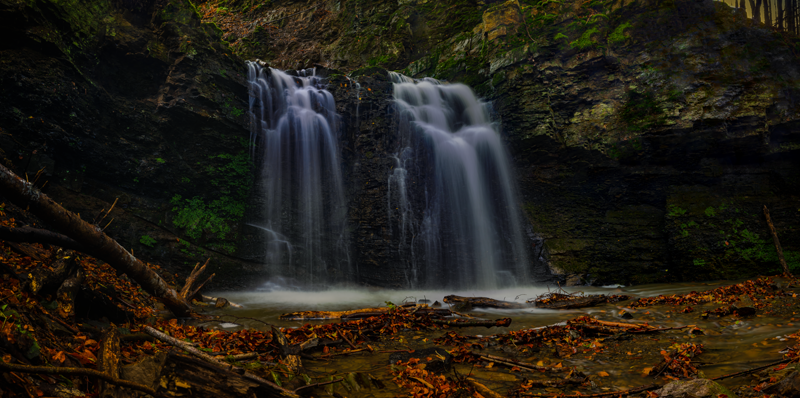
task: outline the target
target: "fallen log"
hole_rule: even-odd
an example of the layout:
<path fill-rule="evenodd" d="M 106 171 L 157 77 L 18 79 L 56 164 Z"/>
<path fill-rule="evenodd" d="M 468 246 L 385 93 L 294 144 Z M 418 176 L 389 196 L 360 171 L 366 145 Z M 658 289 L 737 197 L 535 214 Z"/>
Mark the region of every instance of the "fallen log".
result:
<path fill-rule="evenodd" d="M 161 341 L 181 349 L 217 367 L 216 371 L 232 372 L 234 371 L 249 380 L 256 382 L 265 387 L 273 396 L 288 397 L 298 397 L 293 392 L 285 389 L 254 374 L 248 372 L 243 369 L 230 364 L 219 361 L 211 356 L 198 350 L 186 342 L 176 339 L 149 326 L 144 327 L 145 332 Z"/>
<path fill-rule="evenodd" d="M 292 348 L 288 339 L 278 328 L 272 326 L 272 331 L 273 341 L 276 342 L 284 358 L 283 362 L 286 366 L 288 370 L 293 372 L 301 368 L 302 364 L 299 356 L 292 352 Z"/>
<path fill-rule="evenodd" d="M 21 208 L 28 208 L 31 212 L 52 225 L 58 230 L 87 248 L 89 254 L 107 263 L 121 273 L 126 274 L 151 295 L 159 300 L 171 311 L 177 316 L 182 317 L 188 316 L 191 312 L 189 305 L 154 271 L 148 267 L 108 236 L 99 228 L 83 220 L 77 215 L 65 209 L 27 181 L 21 179 L 4 166 L 0 164 L 0 190 L 7 199 Z"/>
<path fill-rule="evenodd" d="M 100 346 L 98 362 L 98 370 L 114 378 L 120 378 L 120 367 L 119 363 L 120 357 L 120 336 L 117 327 L 112 323 L 103 336 Z M 119 395 L 118 389 L 111 383 L 101 381 L 99 388 L 99 398 L 113 398 Z"/>
<path fill-rule="evenodd" d="M 474 307 L 476 307 L 506 309 L 519 309 L 532 307 L 529 304 L 497 300 L 485 297 L 466 297 L 453 295 L 449 295 L 444 297 L 443 301 L 448 304 L 455 304 L 466 303 Z"/>
<path fill-rule="evenodd" d="M 590 295 L 586 296 L 580 296 L 550 301 L 538 300 L 534 301 L 534 303 L 537 308 L 553 309 L 575 309 L 595 306 L 595 305 L 607 302 L 607 297 L 604 295 Z"/>
<path fill-rule="evenodd" d="M 121 379 L 115 378 L 97 370 L 82 368 L 62 367 L 40 366 L 33 366 L 17 364 L 11 364 L 0 360 L 0 369 L 9 372 L 29 373 L 38 374 L 63 375 L 75 375 L 86 376 L 96 378 L 116 385 L 143 392 L 159 398 L 165 398 L 165 395 L 158 393 L 153 389 L 140 384 Z"/>
<path fill-rule="evenodd" d="M 46 230 L 25 226 L 16 228 L 0 227 L 0 239 L 7 242 L 28 243 L 43 243 L 61 247 L 61 248 L 85 252 L 87 248 L 73 239 L 61 234 Z"/>
<path fill-rule="evenodd" d="M 162 388 L 166 389 L 168 394 L 172 396 L 211 397 L 217 398 L 264 397 L 298 397 L 294 392 L 277 387 L 281 390 L 266 388 L 264 384 L 245 375 L 237 373 L 237 369 L 229 370 L 224 370 L 210 363 L 188 356 L 180 354 L 171 350 L 167 355 L 165 364 L 162 368 L 159 378 Z"/>
<path fill-rule="evenodd" d="M 491 321 L 493 320 L 463 320 L 459 319 L 453 320 L 442 320 L 434 319 L 430 321 L 433 323 L 439 325 L 444 325 L 452 327 L 481 327 L 481 326 L 489 328 L 494 327 L 506 327 L 510 326 L 511 322 L 511 318 L 504 318 Z"/>
<path fill-rule="evenodd" d="M 376 314 L 371 316 L 375 316 L 387 313 L 391 309 L 388 307 L 380 307 L 378 308 L 371 308 L 343 311 L 303 311 L 283 314 L 279 316 L 279 320 L 312 320 L 339 319 L 348 315 L 371 314 Z"/>
<path fill-rule="evenodd" d="M 303 311 L 283 314 L 278 317 L 282 320 L 315 320 L 338 319 L 347 320 L 360 319 L 384 315 L 393 310 L 389 307 L 378 307 L 376 308 L 366 308 L 353 310 L 339 311 Z M 421 305 L 400 307 L 402 311 L 408 310 L 412 313 L 417 314 L 448 316 L 454 314 L 449 310 L 432 308 L 424 304 Z"/>

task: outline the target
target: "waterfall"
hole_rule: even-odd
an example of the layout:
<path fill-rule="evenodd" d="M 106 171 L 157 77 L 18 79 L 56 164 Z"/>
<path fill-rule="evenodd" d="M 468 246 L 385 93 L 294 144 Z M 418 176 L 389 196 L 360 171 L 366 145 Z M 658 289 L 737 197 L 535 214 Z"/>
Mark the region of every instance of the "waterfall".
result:
<path fill-rule="evenodd" d="M 401 142 L 388 183 L 390 191 L 388 205 L 396 238 L 405 249 L 414 253 L 407 266 L 407 277 L 414 285 L 489 288 L 508 287 L 516 282 L 527 283 L 529 265 L 509 161 L 498 132 L 491 123 L 486 105 L 478 100 L 470 88 L 462 84 L 444 84 L 432 79 L 418 81 L 392 72 L 397 125 Z M 419 225 L 414 224 L 413 203 L 419 203 L 423 210 Z"/>
<path fill-rule="evenodd" d="M 263 242 L 263 253 L 258 257 L 268 264 L 273 275 L 294 277 L 312 284 L 353 278 L 347 248 L 346 216 L 347 211 L 339 159 L 337 113 L 333 96 L 325 88 L 323 79 L 316 77 L 314 69 L 301 70 L 294 76 L 279 70 L 262 66 L 257 62 L 248 62 L 248 77 L 250 96 L 251 140 L 254 158 L 260 166 L 258 187 L 263 201 L 249 225 L 256 228 Z"/>

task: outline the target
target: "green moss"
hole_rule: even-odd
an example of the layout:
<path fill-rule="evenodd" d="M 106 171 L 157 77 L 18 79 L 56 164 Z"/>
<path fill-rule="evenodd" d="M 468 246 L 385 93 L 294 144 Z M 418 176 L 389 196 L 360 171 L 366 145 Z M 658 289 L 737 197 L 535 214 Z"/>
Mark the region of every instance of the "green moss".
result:
<path fill-rule="evenodd" d="M 580 50 L 591 48 L 598 43 L 591 37 L 598 32 L 598 27 L 592 27 L 584 32 L 578 39 L 570 43 L 570 47 Z"/>
<path fill-rule="evenodd" d="M 618 43 L 622 42 L 626 40 L 631 36 L 624 34 L 624 30 L 631 27 L 631 23 L 625 22 L 617 27 L 608 37 L 608 43 Z"/>
<path fill-rule="evenodd" d="M 668 213 L 667 212 L 667 216 L 673 218 L 685 215 L 687 212 L 686 208 L 685 210 L 676 205 L 669 205 L 667 209 Z"/>
<path fill-rule="evenodd" d="M 144 245 L 152 248 L 157 242 L 156 240 L 151 237 L 147 235 L 143 235 L 142 237 L 141 235 L 139 242 Z"/>
<path fill-rule="evenodd" d="M 558 41 L 560 39 L 568 39 L 568 36 L 560 32 L 554 36 L 554 41 Z"/>

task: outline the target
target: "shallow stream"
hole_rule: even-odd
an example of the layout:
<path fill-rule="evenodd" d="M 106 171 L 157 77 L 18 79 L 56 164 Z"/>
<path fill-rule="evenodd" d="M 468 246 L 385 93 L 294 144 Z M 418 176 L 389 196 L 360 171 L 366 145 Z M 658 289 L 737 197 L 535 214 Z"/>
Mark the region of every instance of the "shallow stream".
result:
<path fill-rule="evenodd" d="M 635 309 L 628 307 L 632 300 L 617 303 L 576 310 L 521 309 L 517 310 L 473 309 L 468 315 L 488 319 L 513 318 L 510 328 L 460 328 L 455 331 L 461 335 L 484 336 L 556 324 L 587 314 L 602 320 L 618 322 L 646 322 L 662 328 L 695 325 L 704 331 L 703 335 L 690 334 L 684 329 L 637 336 L 633 339 L 605 344 L 602 354 L 590 349 L 565 356 L 553 351 L 535 351 L 527 357 L 509 353 L 504 355 L 504 347 L 486 347 L 492 355 L 511 357 L 534 364 L 574 366 L 590 377 L 599 391 L 619 390 L 663 381 L 643 374 L 647 368 L 651 368 L 661 361 L 661 351 L 677 343 L 692 342 L 704 345 L 704 352 L 693 361 L 703 376 L 710 378 L 747 369 L 777 361 L 782 358 L 780 351 L 795 343 L 784 338 L 800 329 L 800 317 L 792 300 L 771 307 L 747 318 L 709 316 L 706 320 L 700 316 L 703 311 L 719 308 L 722 304 L 710 303 L 694 306 L 694 312 L 680 313 L 686 306 L 660 305 Z M 208 327 L 235 330 L 242 327 L 260 329 L 268 328 L 264 323 L 284 327 L 297 327 L 310 321 L 280 321 L 278 315 L 289 312 L 315 310 L 346 310 L 385 306 L 387 301 L 397 304 L 422 300 L 441 301 L 445 295 L 482 296 L 502 300 L 524 302 L 548 291 L 548 287 L 535 286 L 491 291 L 411 291 L 380 289 L 334 289 L 319 292 L 273 289 L 269 291 L 237 292 L 215 292 L 216 297 L 224 297 L 245 307 L 209 310 L 209 315 L 223 315 L 230 323 L 208 323 Z M 387 388 L 359 391 L 358 396 L 394 396 L 401 394 L 394 383 L 388 366 L 390 353 L 381 353 L 357 353 L 315 361 L 303 361 L 310 375 L 319 377 L 350 372 L 367 372 L 384 382 Z M 575 287 L 565 289 L 570 292 L 581 291 L 587 294 L 625 294 L 634 298 L 687 293 L 707 290 L 737 282 L 731 280 L 711 283 L 692 283 L 658 284 L 629 287 Z M 455 369 L 460 374 L 469 374 L 492 389 L 503 394 L 508 390 L 517 388 L 530 373 L 511 372 L 508 368 L 456 364 Z M 408 333 L 373 346 L 379 350 L 418 349 L 433 347 L 432 340 L 442 335 L 444 330 Z M 722 384 L 732 388 L 747 382 L 747 377 L 725 379 Z M 561 392 L 574 393 L 576 388 L 545 388 L 542 392 L 557 393 Z M 335 387 L 339 394 L 354 395 L 344 385 Z M 624 311 L 633 314 L 633 319 L 625 320 L 619 316 Z"/>

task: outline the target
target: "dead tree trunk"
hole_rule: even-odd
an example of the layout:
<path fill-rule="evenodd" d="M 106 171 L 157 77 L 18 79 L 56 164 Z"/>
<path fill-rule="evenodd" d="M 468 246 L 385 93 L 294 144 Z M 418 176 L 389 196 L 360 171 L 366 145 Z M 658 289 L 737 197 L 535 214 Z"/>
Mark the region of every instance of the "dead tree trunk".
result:
<path fill-rule="evenodd" d="M 763 208 L 765 217 L 773 238 L 774 243 L 777 253 L 779 261 L 783 269 L 786 276 L 792 276 L 789 270 L 786 262 L 784 258 L 783 253 L 777 234 L 777 232 L 771 220 L 770 214 L 768 209 L 765 204 Z"/>
<path fill-rule="evenodd" d="M 0 227 L 0 240 L 12 242 L 43 243 L 58 246 L 66 249 L 70 249 L 85 252 L 86 248 L 74 240 L 60 234 L 51 231 L 24 226 L 26 227 L 14 228 Z"/>
<path fill-rule="evenodd" d="M 177 316 L 188 316 L 191 312 L 189 306 L 158 274 L 132 255 L 126 250 L 97 227 L 83 220 L 77 215 L 65 209 L 40 191 L 31 184 L 21 179 L 4 166 L 0 165 L 0 190 L 7 199 L 21 208 L 28 208 L 33 213 L 52 225 L 58 230 L 88 248 L 94 256 L 110 265 L 120 273 L 125 273 L 151 295 L 158 299 Z"/>
<path fill-rule="evenodd" d="M 120 336 L 117 327 L 112 323 L 104 334 L 100 348 L 100 358 L 98 366 L 98 370 L 109 375 L 111 378 L 120 379 Z M 112 384 L 101 381 L 99 398 L 115 398 L 118 394 L 118 388 Z"/>

